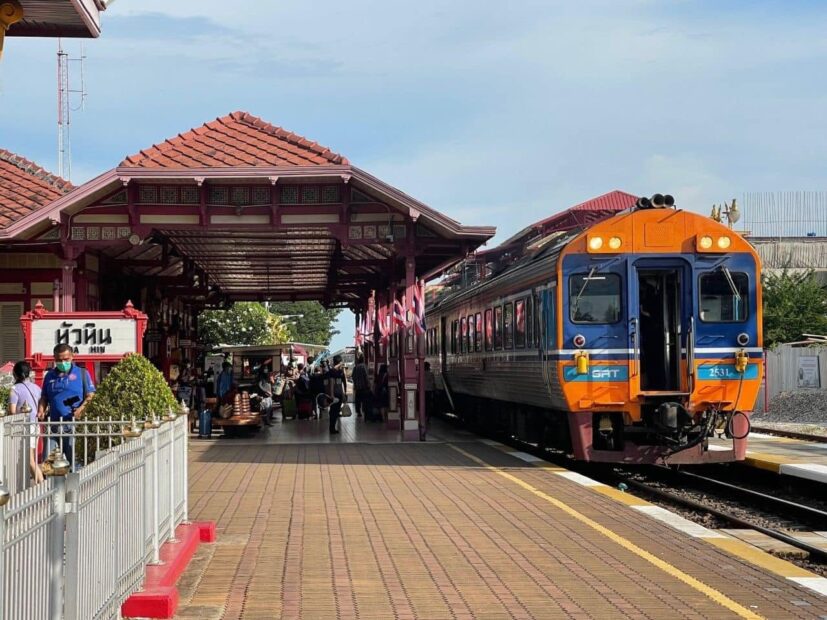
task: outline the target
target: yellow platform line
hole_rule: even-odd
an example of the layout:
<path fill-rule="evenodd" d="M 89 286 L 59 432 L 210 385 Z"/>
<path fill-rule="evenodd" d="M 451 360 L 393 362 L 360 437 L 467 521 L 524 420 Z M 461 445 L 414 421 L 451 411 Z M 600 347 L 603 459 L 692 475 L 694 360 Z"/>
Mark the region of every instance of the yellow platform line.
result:
<path fill-rule="evenodd" d="M 726 535 L 725 537 L 704 537 L 698 539 L 712 544 L 729 553 L 762 569 L 788 579 L 805 578 L 818 578 L 817 574 L 801 568 L 793 563 L 775 556 L 750 544 Z M 651 506 L 656 505 L 634 495 L 610 486 L 601 484 L 592 486 L 583 486 L 583 488 L 599 493 L 621 503 L 631 506 Z M 780 455 L 760 453 L 752 453 L 757 455 L 765 469 L 779 473 L 781 465 L 793 464 Z M 571 471 L 563 467 L 549 463 L 537 461 L 531 464 L 540 467 L 546 467 L 556 474 Z M 505 453 L 511 454 L 510 450 L 505 444 L 486 444 Z"/>
<path fill-rule="evenodd" d="M 712 544 L 719 548 L 748 562 L 775 574 L 789 579 L 799 577 L 818 577 L 813 573 L 801 568 L 790 562 L 772 555 L 746 542 L 730 537 L 724 538 L 703 538 L 705 542 Z"/>
<path fill-rule="evenodd" d="M 666 573 L 672 576 L 741 617 L 755 620 L 763 618 L 722 593 L 640 547 L 626 538 L 614 532 L 590 518 L 558 499 L 534 487 L 525 481 L 490 464 L 462 449 L 452 444 L 447 444 L 452 448 L 474 462 L 508 480 L 548 502 L 592 529 Z"/>
<path fill-rule="evenodd" d="M 766 453 L 747 451 L 745 459 L 746 464 L 755 468 L 771 471 L 775 473 L 780 473 L 780 469 L 781 465 L 790 463 L 790 459 L 778 455 Z"/>

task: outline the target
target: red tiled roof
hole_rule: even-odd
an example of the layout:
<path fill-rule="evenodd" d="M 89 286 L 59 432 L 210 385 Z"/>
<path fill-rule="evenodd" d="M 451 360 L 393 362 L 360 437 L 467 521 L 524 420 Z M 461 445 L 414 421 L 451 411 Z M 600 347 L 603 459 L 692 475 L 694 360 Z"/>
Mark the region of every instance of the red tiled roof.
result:
<path fill-rule="evenodd" d="M 523 242 L 528 237 L 548 234 L 556 230 L 567 230 L 592 224 L 633 206 L 638 197 L 619 190 L 614 190 L 569 208 L 537 222 L 523 229 L 502 243 L 500 247 L 507 246 L 519 241 Z"/>
<path fill-rule="evenodd" d="M 349 163 L 346 158 L 312 141 L 266 122 L 246 112 L 239 111 L 220 118 L 167 140 L 126 158 L 120 165 L 124 167 L 185 167 L 277 166 L 290 165 L 301 166 L 338 164 L 345 165 Z"/>
<path fill-rule="evenodd" d="M 0 229 L 4 228 L 32 212 L 46 206 L 58 198 L 75 188 L 71 183 L 47 171 L 31 161 L 4 149 L 0 149 Z"/>

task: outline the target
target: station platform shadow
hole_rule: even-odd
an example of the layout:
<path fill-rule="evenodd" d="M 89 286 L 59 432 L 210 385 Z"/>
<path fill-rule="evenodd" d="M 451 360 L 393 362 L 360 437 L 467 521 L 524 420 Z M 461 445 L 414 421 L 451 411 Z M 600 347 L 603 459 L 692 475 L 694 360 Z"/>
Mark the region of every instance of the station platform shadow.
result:
<path fill-rule="evenodd" d="M 329 419 L 303 420 L 282 420 L 277 417 L 272 426 L 265 426 L 256 434 L 243 437 L 225 437 L 219 433 L 208 440 L 190 439 L 190 460 L 203 463 L 318 464 L 367 465 L 378 466 L 392 464 L 398 466 L 412 466 L 477 467 L 474 462 L 461 458 L 453 451 L 444 449 L 444 444 L 476 444 L 497 456 L 498 451 L 486 447 L 477 435 L 455 427 L 440 420 L 433 420 L 425 441 L 402 441 L 399 430 L 387 429 L 384 424 L 367 422 L 355 415 L 341 420 L 339 434 L 329 434 Z M 514 459 L 510 457 L 506 465 L 515 465 Z"/>

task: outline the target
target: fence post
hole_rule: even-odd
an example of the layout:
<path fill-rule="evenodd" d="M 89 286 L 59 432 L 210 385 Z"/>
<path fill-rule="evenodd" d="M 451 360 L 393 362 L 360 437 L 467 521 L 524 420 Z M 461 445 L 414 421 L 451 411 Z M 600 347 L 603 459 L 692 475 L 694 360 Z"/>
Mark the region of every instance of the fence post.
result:
<path fill-rule="evenodd" d="M 55 488 L 53 496 L 54 519 L 51 524 L 49 551 L 49 619 L 54 620 L 62 620 L 64 613 L 64 592 L 63 588 L 64 574 L 64 544 L 66 513 L 66 479 L 61 475 L 54 475 L 54 482 Z"/>
<path fill-rule="evenodd" d="M 186 421 L 184 425 L 183 444 L 183 510 L 183 522 L 189 522 L 188 509 L 188 445 L 190 434 L 189 416 L 186 414 Z"/>
<path fill-rule="evenodd" d="M 4 504 L 0 506 L 0 620 L 4 620 L 5 616 L 4 612 L 5 606 L 5 538 L 6 520 L 5 501 Z"/>
<path fill-rule="evenodd" d="M 169 525 L 170 529 L 169 542 L 176 542 L 175 533 L 175 515 L 176 511 L 175 494 L 175 465 L 174 461 L 175 451 L 175 421 L 174 417 L 169 423 L 170 440 L 169 461 L 170 500 L 169 515 Z"/>
<path fill-rule="evenodd" d="M 160 552 L 159 533 L 160 525 L 159 502 L 159 454 L 160 432 L 160 428 L 154 428 L 153 449 L 153 477 L 152 490 L 153 512 L 153 555 L 152 564 L 160 564 Z"/>
<path fill-rule="evenodd" d="M 6 434 L 5 421 L 6 411 L 4 403 L 0 403 L 0 482 L 4 485 L 11 491 L 6 475 L 5 460 L 5 452 Z M 0 613 L 2 613 L 1 608 Z"/>

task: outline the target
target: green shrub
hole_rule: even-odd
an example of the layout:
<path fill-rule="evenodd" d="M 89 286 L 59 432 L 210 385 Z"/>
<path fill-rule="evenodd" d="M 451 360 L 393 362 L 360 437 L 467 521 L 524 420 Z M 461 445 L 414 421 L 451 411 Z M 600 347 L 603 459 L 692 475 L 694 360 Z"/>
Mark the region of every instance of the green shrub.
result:
<path fill-rule="evenodd" d="M 8 413 L 10 390 L 10 388 L 5 386 L 0 386 L 0 406 L 4 407 Z"/>
<path fill-rule="evenodd" d="M 112 368 L 97 388 L 95 396 L 84 412 L 84 417 L 91 420 L 119 419 L 124 420 L 145 420 L 156 416 L 160 418 L 170 410 L 177 412 L 177 405 L 173 394 L 162 374 L 142 355 L 129 355 Z"/>

